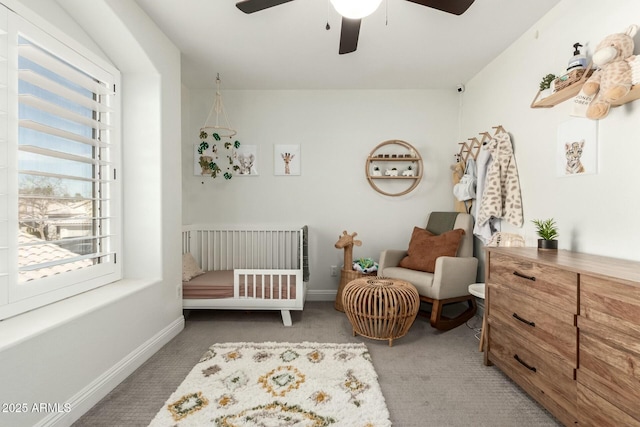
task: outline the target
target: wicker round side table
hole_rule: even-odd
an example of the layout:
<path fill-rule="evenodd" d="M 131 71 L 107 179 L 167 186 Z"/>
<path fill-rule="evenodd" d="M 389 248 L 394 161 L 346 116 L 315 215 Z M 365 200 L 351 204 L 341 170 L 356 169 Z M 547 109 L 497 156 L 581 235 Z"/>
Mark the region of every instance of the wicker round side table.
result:
<path fill-rule="evenodd" d="M 363 277 L 347 283 L 343 291 L 343 306 L 346 314 L 353 328 L 353 335 L 359 335 L 369 338 L 381 340 L 389 340 L 389 346 L 393 346 L 393 340 L 402 337 L 406 334 L 416 318 L 419 308 L 419 295 L 417 289 L 409 282 L 381 277 Z"/>
<path fill-rule="evenodd" d="M 343 293 L 344 289 L 348 283 L 356 279 L 364 277 L 376 277 L 378 273 L 364 273 L 354 270 L 349 270 L 341 269 L 341 278 L 338 290 L 334 304 L 334 308 L 339 311 L 344 312 L 343 301 Z"/>

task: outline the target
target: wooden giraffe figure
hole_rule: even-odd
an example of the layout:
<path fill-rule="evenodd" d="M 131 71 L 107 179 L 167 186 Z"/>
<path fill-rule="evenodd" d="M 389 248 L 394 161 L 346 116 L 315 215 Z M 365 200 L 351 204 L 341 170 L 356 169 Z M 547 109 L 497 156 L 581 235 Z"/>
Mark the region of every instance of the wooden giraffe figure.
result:
<path fill-rule="evenodd" d="M 353 250 L 353 246 L 362 246 L 362 241 L 353 239 L 358 234 L 354 231 L 350 236 L 345 229 L 335 244 L 335 248 L 340 249 L 344 249 L 344 263 L 343 270 L 352 270 L 353 258 L 352 252 Z"/>
<path fill-rule="evenodd" d="M 287 153 L 281 153 L 281 155 L 285 164 L 285 174 L 290 174 L 290 163 L 293 159 L 295 156 L 295 154 Z"/>

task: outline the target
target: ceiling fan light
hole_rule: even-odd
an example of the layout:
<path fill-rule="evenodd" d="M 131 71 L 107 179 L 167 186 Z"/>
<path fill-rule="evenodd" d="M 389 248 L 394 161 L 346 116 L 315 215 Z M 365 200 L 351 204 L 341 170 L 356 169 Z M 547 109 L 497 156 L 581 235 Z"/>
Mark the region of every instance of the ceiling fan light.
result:
<path fill-rule="evenodd" d="M 379 6 L 382 0 L 330 0 L 336 11 L 345 18 L 354 19 L 361 19 L 373 13 Z"/>

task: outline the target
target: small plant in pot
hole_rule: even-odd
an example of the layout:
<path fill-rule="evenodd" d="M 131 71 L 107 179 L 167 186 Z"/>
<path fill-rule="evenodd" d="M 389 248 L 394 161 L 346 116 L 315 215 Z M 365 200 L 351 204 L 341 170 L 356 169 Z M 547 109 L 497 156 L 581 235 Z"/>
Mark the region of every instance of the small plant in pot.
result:
<path fill-rule="evenodd" d="M 553 93 L 553 91 L 551 87 L 552 82 L 557 78 L 554 74 L 547 74 L 547 75 L 543 77 L 539 85 L 540 91 L 540 95 L 539 95 L 541 99 L 547 97 Z"/>
<path fill-rule="evenodd" d="M 540 238 L 538 241 L 538 249 L 557 250 L 557 243 L 558 231 L 557 226 L 554 219 L 552 217 L 551 219 L 541 220 L 537 219 L 531 220 L 536 227 L 536 232 Z"/>

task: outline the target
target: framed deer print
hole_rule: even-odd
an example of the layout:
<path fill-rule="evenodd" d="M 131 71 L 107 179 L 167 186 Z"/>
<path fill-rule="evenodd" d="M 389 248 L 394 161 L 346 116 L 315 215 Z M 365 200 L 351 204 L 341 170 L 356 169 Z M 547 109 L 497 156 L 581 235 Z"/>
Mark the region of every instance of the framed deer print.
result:
<path fill-rule="evenodd" d="M 301 175 L 301 154 L 300 145 L 276 144 L 274 147 L 274 175 L 291 176 Z"/>
<path fill-rule="evenodd" d="M 558 177 L 566 177 L 597 173 L 598 158 L 597 145 L 597 121 L 584 118 L 573 118 L 558 125 L 557 142 L 557 157 L 556 168 Z"/>

